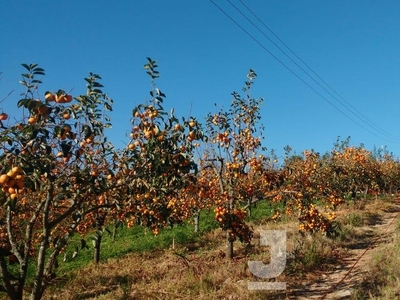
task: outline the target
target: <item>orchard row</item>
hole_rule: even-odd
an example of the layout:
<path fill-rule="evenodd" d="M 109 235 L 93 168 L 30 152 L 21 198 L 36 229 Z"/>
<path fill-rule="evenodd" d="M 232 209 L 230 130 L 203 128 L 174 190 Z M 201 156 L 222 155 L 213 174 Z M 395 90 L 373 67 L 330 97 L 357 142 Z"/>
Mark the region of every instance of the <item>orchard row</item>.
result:
<path fill-rule="evenodd" d="M 310 150 L 300 156 L 288 155 L 279 166 L 274 156 L 267 155 L 262 143 L 262 129 L 260 109 L 263 99 L 252 99 L 250 91 L 256 74 L 250 70 L 242 94 L 232 93 L 233 100 L 229 109 L 208 114 L 204 123 L 193 117 L 186 119 L 177 117 L 163 108 L 165 94 L 154 84 L 159 75 L 156 62 L 149 58 L 145 68 L 152 81 L 151 101 L 133 108 L 131 129 L 125 149 L 117 149 L 108 141 L 106 133 L 111 124 L 108 114 L 112 109 L 113 102 L 103 90 L 100 76 L 92 73 L 85 79 L 87 91 L 84 95 L 71 95 L 62 90 L 39 93 L 41 81 L 36 77 L 44 75 L 44 70 L 35 65 L 23 65 L 26 71 L 21 82 L 25 89 L 24 97 L 17 102 L 22 115 L 9 117 L 5 111 L 0 114 L 0 198 L 1 208 L 0 231 L 0 264 L 2 272 L 2 287 L 12 299 L 22 299 L 29 263 L 36 266 L 35 281 L 31 291 L 31 299 L 40 299 L 54 273 L 58 258 L 75 232 L 84 235 L 95 230 L 100 231 L 110 222 L 123 222 L 130 226 L 138 224 L 151 228 L 156 235 L 162 227 L 198 217 L 202 209 L 214 210 L 216 221 L 227 234 L 228 257 L 233 257 L 233 242 L 238 239 L 246 244 L 251 241 L 253 230 L 246 222 L 246 217 L 258 201 L 278 201 L 284 203 L 284 211 L 276 213 L 275 220 L 281 212 L 298 216 L 300 230 L 330 232 L 337 205 L 361 191 L 366 194 L 393 193 L 400 184 L 400 164 L 396 158 L 386 152 L 377 157 L 361 147 L 337 146 L 329 153 L 322 156 Z M 19 265 L 18 271 L 10 267 L 9 255 L 14 257 Z M 101 234 L 94 246 L 100 252 Z"/>

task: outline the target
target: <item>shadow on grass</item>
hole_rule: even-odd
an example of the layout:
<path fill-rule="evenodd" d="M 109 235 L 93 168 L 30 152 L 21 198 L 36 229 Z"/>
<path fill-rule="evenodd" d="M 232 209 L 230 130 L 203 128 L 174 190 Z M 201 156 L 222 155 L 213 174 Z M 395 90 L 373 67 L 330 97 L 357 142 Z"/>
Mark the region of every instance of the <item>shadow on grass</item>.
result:
<path fill-rule="evenodd" d="M 369 226 L 378 225 L 383 223 L 383 219 L 381 214 L 375 213 L 367 212 L 364 217 L 364 224 Z"/>

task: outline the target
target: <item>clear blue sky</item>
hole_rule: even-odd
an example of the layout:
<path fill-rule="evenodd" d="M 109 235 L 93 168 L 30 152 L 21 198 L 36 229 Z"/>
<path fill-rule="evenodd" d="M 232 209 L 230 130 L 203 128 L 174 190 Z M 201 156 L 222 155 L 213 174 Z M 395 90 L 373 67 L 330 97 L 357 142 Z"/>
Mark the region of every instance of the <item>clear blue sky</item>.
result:
<path fill-rule="evenodd" d="M 269 28 L 341 96 L 368 119 L 385 131 L 376 131 L 355 116 L 317 85 L 284 55 L 225 0 L 214 0 L 220 7 L 293 71 L 329 101 L 375 135 L 359 126 L 339 112 L 298 79 L 222 13 L 214 4 L 207 0 L 126 1 L 25 1 L 16 0 L 4 2 L 0 11 L 0 73 L 0 100 L 11 91 L 16 90 L 0 107 L 12 115 L 22 89 L 19 84 L 22 63 L 37 63 L 47 71 L 41 91 L 74 88 L 73 94 L 83 93 L 85 89 L 84 77 L 91 71 L 101 75 L 106 92 L 116 101 L 112 115 L 114 129 L 108 133 L 116 146 L 122 146 L 130 129 L 130 119 L 133 106 L 149 99 L 149 79 L 142 68 L 147 56 L 159 61 L 161 76 L 157 85 L 167 96 L 165 107 L 174 107 L 178 116 L 187 116 L 191 113 L 202 121 L 208 111 L 214 111 L 214 103 L 228 107 L 232 91 L 240 92 L 249 69 L 254 69 L 258 75 L 252 95 L 265 98 L 262 114 L 265 127 L 265 146 L 283 156 L 283 147 L 288 144 L 298 152 L 313 148 L 321 153 L 330 150 L 337 137 L 351 136 L 352 144 L 364 143 L 368 149 L 385 145 L 396 154 L 400 154 L 399 142 L 394 142 L 392 135 L 399 140 L 400 82 L 400 2 L 396 0 L 378 1 L 339 0 L 335 1 L 306 0 L 300 1 L 274 1 L 250 0 L 245 2 Z M 288 50 L 236 0 L 230 1 L 239 8 L 262 30 L 290 55 Z"/>

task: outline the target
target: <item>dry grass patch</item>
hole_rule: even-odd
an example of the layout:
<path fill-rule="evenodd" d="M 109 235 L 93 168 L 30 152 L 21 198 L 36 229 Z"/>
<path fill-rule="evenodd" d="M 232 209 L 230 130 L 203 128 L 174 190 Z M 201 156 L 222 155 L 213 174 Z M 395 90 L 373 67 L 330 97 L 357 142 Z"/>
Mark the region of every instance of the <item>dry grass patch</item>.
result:
<path fill-rule="evenodd" d="M 112 260 L 103 264 L 86 268 L 77 272 L 75 279 L 70 282 L 64 288 L 57 291 L 57 295 L 48 296 L 47 299 L 220 299 L 224 298 L 235 299 L 265 299 L 265 295 L 253 293 L 247 289 L 247 281 L 251 280 L 252 276 L 246 267 L 247 259 L 244 257 L 229 261 L 222 257 L 219 250 L 215 250 L 208 253 L 178 253 L 168 250 L 155 253 L 139 255 L 135 254 L 129 255 L 122 260 Z"/>
<path fill-rule="evenodd" d="M 381 299 L 383 300 L 400 299 L 400 267 L 399 269 L 400 261 L 400 221 L 398 217 L 397 222 L 397 226 L 396 233 L 392 239 L 374 249 L 373 259 L 368 265 L 368 271 L 361 283 L 356 288 L 352 296 L 352 300 L 365 299 Z"/>
<path fill-rule="evenodd" d="M 175 244 L 175 249 L 156 250 L 143 253 L 132 253 L 117 259 L 111 259 L 96 266 L 84 267 L 71 274 L 69 278 L 49 290 L 45 299 L 176 299 L 287 299 L 303 288 L 305 284 L 318 282 L 321 274 L 328 272 L 343 262 L 347 247 L 363 242 L 373 236 L 363 235 L 358 230 L 368 225 L 381 222 L 380 216 L 383 211 L 390 211 L 396 208 L 392 202 L 363 203 L 365 211 L 361 212 L 350 206 L 345 206 L 343 212 L 340 211 L 338 221 L 343 223 L 339 229 L 339 236 L 335 239 L 330 239 L 322 234 L 299 234 L 296 218 L 286 218 L 286 222 L 252 223 L 256 233 L 251 246 L 235 243 L 236 258 L 232 260 L 225 259 L 225 233 L 219 229 L 206 233 L 196 241 L 186 244 Z M 269 247 L 260 245 L 260 230 L 279 229 L 287 231 L 287 252 L 288 258 L 285 271 L 277 278 L 270 281 L 286 282 L 288 289 L 284 291 L 251 291 L 246 287 L 249 281 L 264 281 L 251 274 L 247 262 L 251 260 L 269 263 Z M 349 214 L 354 214 L 356 220 L 349 221 Z M 399 264 L 392 262 L 392 267 Z M 390 256 L 400 256 L 394 253 Z M 374 269 L 373 273 L 379 273 Z"/>
<path fill-rule="evenodd" d="M 329 265 L 334 251 L 333 242 L 321 235 L 316 235 L 304 237 L 297 232 L 298 224 L 293 220 L 285 224 L 275 223 L 255 227 L 255 237 L 250 247 L 235 242 L 236 259 L 229 260 L 224 257 L 225 247 L 224 239 L 226 234 L 219 229 L 206 234 L 197 242 L 186 245 L 180 245 L 175 249 L 156 251 L 140 254 L 131 254 L 119 259 L 112 259 L 97 266 L 90 266 L 78 270 L 72 278 L 62 286 L 58 284 L 58 289 L 48 293 L 45 299 L 288 299 L 291 286 L 295 286 L 299 279 L 311 273 L 316 274 L 318 268 Z M 288 259 L 286 271 L 273 281 L 287 282 L 288 291 L 248 291 L 247 283 L 251 281 L 264 281 L 251 274 L 247 264 L 249 260 L 263 261 L 265 265 L 269 263 L 269 247 L 259 245 L 260 235 L 258 230 L 283 229 L 287 230 L 287 238 Z"/>

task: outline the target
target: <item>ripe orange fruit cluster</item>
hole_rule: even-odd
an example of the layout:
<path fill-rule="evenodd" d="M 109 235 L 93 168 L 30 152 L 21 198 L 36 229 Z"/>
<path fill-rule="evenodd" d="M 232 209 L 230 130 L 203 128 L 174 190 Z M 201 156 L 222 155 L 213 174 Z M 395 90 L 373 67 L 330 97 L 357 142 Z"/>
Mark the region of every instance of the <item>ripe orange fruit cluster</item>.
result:
<path fill-rule="evenodd" d="M 333 195 L 331 195 L 328 200 L 334 208 L 335 208 L 344 202 L 344 199 L 337 197 L 336 197 Z"/>
<path fill-rule="evenodd" d="M 38 118 L 38 116 L 37 115 L 29 117 L 28 122 L 29 125 L 33 125 L 37 122 Z"/>
<path fill-rule="evenodd" d="M 236 209 L 235 208 L 234 213 L 239 219 L 239 220 L 243 221 L 246 218 L 247 214 L 246 210 L 244 209 Z"/>
<path fill-rule="evenodd" d="M 188 137 L 188 141 L 190 141 L 190 142 L 197 139 L 197 136 L 196 131 L 193 130 L 189 132 Z"/>
<path fill-rule="evenodd" d="M 50 92 L 46 92 L 45 94 L 45 98 L 48 102 L 52 102 L 54 101 L 57 103 L 68 103 L 72 101 L 73 97 L 69 94 L 63 94 L 65 93 L 59 94 L 54 94 Z"/>
<path fill-rule="evenodd" d="M 0 116 L 0 121 L 7 120 L 8 119 L 8 115 L 5 113 L 1 113 Z"/>
<path fill-rule="evenodd" d="M 57 133 L 57 138 L 61 139 L 59 140 L 64 140 L 68 138 L 68 139 L 72 140 L 76 138 L 77 134 L 71 131 L 71 126 L 67 125 L 65 125 L 62 130 Z M 82 145 L 81 146 L 82 148 Z"/>
<path fill-rule="evenodd" d="M 322 231 L 322 232 L 326 231 L 329 225 L 330 221 L 324 215 L 319 212 L 315 205 L 312 204 L 308 207 L 301 207 L 301 215 L 299 218 L 300 223 L 299 226 L 299 230 L 302 231 L 310 231 L 308 232 L 317 231 Z"/>
<path fill-rule="evenodd" d="M 216 220 L 221 223 L 225 220 L 226 208 L 218 206 L 214 209 L 215 217 Z"/>
<path fill-rule="evenodd" d="M 232 140 L 229 138 L 228 139 L 229 133 L 229 132 L 227 131 L 223 133 L 219 133 L 217 137 L 217 140 L 220 142 L 224 143 L 228 143 Z"/>
<path fill-rule="evenodd" d="M 17 166 L 18 167 L 14 167 L 5 174 L 0 175 L 0 184 L 4 193 L 9 194 L 11 199 L 13 200 L 13 199 L 17 198 L 18 194 L 20 194 L 23 192 L 24 184 L 24 176 L 23 172 L 21 168 Z"/>
<path fill-rule="evenodd" d="M 190 128 L 191 128 L 195 127 L 197 123 L 196 122 L 195 120 L 190 120 L 189 123 L 188 122 Z"/>
<path fill-rule="evenodd" d="M 159 116 L 159 111 L 151 105 L 149 107 L 148 105 L 142 114 L 138 109 L 134 114 L 134 117 L 142 119 L 145 119 L 150 118 L 151 120 Z"/>

